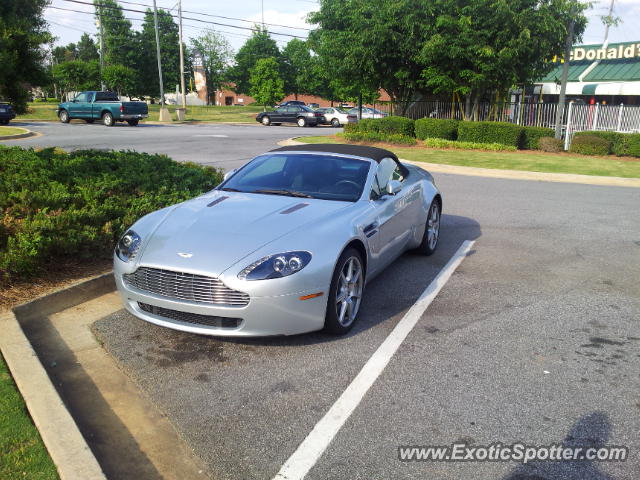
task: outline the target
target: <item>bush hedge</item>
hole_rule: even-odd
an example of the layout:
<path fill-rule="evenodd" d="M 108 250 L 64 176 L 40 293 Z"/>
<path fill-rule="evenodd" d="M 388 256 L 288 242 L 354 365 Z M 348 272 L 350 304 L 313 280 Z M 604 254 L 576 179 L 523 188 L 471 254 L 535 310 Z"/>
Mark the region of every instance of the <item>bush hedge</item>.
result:
<path fill-rule="evenodd" d="M 577 153 L 587 155 L 608 155 L 611 148 L 611 142 L 599 136 L 589 135 L 582 135 L 573 138 L 570 148 L 571 153 Z"/>
<path fill-rule="evenodd" d="M 145 214 L 163 207 L 186 200 L 211 189 L 222 180 L 222 171 L 194 164 L 177 163 L 166 156 L 124 151 L 119 152 L 90 150 L 68 153 L 53 148 L 40 150 L 0 147 L 0 283 L 28 278 L 43 271 L 47 265 L 65 259 L 76 261 L 109 257 L 117 240 L 128 226 Z"/>
<path fill-rule="evenodd" d="M 465 149 L 472 149 L 494 151 L 516 151 L 516 147 L 495 143 L 483 143 L 469 142 L 455 141 L 438 138 L 427 138 L 424 142 L 425 146 L 433 148 L 442 148 Z"/>
<path fill-rule="evenodd" d="M 585 136 L 594 136 L 602 138 L 606 140 L 610 143 L 609 153 L 621 156 L 629 156 L 640 157 L 640 134 L 634 133 L 623 133 L 604 131 L 584 131 L 580 132 L 576 132 L 574 138 Z"/>
<path fill-rule="evenodd" d="M 343 132 L 342 137 L 348 141 L 361 142 L 380 142 L 404 145 L 414 145 L 417 143 L 415 137 L 399 134 L 390 134 L 372 131 L 351 131 Z"/>
<path fill-rule="evenodd" d="M 429 138 L 438 138 L 448 140 L 456 140 L 458 136 L 458 126 L 460 122 L 458 120 L 452 119 L 423 118 L 415 121 L 415 137 L 421 140 Z"/>
<path fill-rule="evenodd" d="M 397 116 L 389 116 L 378 119 L 362 119 L 356 125 L 357 130 L 361 132 L 373 132 L 392 135 L 397 134 L 415 138 L 414 120 L 405 117 Z"/>
<path fill-rule="evenodd" d="M 459 123 L 458 134 L 458 140 L 462 141 L 480 143 L 495 143 L 513 146 L 517 148 L 522 144 L 523 131 L 523 127 L 514 124 L 502 122 L 485 122 L 463 121 Z"/>
<path fill-rule="evenodd" d="M 553 153 L 564 152 L 564 144 L 563 140 L 559 139 L 550 136 L 547 136 L 539 138 L 538 143 L 538 149 L 547 152 Z"/>
<path fill-rule="evenodd" d="M 522 135 L 521 144 L 518 148 L 529 150 L 534 150 L 539 149 L 539 139 L 546 137 L 553 137 L 555 132 L 552 128 L 538 127 L 531 126 L 529 127 L 522 127 L 523 131 Z"/>

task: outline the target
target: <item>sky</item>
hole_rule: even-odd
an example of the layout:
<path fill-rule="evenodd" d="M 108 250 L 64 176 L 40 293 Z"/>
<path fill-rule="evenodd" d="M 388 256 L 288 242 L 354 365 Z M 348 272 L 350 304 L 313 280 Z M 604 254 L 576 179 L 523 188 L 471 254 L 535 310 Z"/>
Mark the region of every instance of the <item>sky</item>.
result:
<path fill-rule="evenodd" d="M 313 0 L 242 0 L 238 1 L 226 0 L 182 0 L 184 34 L 186 44 L 189 37 L 196 37 L 206 29 L 214 29 L 220 32 L 226 37 L 233 49 L 237 51 L 251 34 L 250 30 L 232 27 L 251 27 L 253 22 L 261 23 L 263 13 L 265 23 L 284 25 L 285 27 L 269 26 L 270 32 L 281 48 L 294 36 L 306 38 L 309 26 L 305 21 L 306 15 L 317 8 L 318 4 Z M 53 0 L 44 13 L 52 34 L 57 37 L 56 45 L 63 45 L 78 41 L 84 31 L 95 36 L 96 30 L 91 0 Z M 617 26 L 611 27 L 609 33 L 609 43 L 619 42 L 640 41 L 640 32 L 636 32 L 640 17 L 640 0 L 614 0 L 614 16 L 620 17 L 621 23 Z M 583 37 L 583 44 L 602 44 L 605 29 L 599 17 L 607 14 L 610 0 L 596 0 L 593 7 L 587 13 L 589 23 Z M 125 9 L 144 10 L 139 4 L 151 5 L 153 0 L 121 0 L 121 4 Z M 125 16 L 131 19 L 134 29 L 140 29 L 143 13 L 125 12 Z M 178 0 L 157 0 L 158 8 L 173 9 L 176 5 Z M 225 26 L 208 24 L 195 20 L 196 18 L 226 24 Z M 208 17 L 186 12 L 188 11 L 213 15 Z M 223 19 L 215 16 L 232 17 L 239 20 Z M 85 14 L 62 9 L 81 11 Z"/>

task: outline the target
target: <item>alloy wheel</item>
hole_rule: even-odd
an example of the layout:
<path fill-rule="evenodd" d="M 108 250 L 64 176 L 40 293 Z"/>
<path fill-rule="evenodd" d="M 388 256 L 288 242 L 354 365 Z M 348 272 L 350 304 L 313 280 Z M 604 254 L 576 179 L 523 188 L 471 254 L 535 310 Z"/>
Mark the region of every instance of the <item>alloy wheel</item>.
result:
<path fill-rule="evenodd" d="M 434 250 L 438 241 L 440 221 L 440 213 L 438 205 L 434 202 L 431 206 L 428 218 L 427 225 L 427 240 L 429 248 Z"/>
<path fill-rule="evenodd" d="M 359 258 L 355 256 L 351 256 L 346 261 L 341 271 L 336 292 L 336 312 L 338 321 L 342 326 L 346 327 L 353 323 L 356 318 L 359 308 L 361 300 L 363 288 L 363 273 L 362 264 Z"/>

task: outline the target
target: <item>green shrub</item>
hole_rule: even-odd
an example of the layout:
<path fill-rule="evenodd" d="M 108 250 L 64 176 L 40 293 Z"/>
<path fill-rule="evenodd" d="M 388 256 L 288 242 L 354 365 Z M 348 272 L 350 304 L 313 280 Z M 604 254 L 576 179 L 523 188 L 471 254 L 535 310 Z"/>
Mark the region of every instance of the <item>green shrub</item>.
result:
<path fill-rule="evenodd" d="M 607 154 L 613 154 L 615 150 L 620 148 L 620 144 L 621 138 L 624 134 L 619 133 L 615 132 L 605 131 L 583 131 L 574 133 L 574 138 L 586 136 L 597 137 L 601 138 L 607 141 L 609 145 L 609 148 Z"/>
<path fill-rule="evenodd" d="M 375 132 L 385 134 L 398 134 L 410 137 L 415 137 L 414 120 L 405 117 L 397 116 L 390 116 L 379 119 L 363 119 L 358 122 L 358 131 L 363 132 Z"/>
<path fill-rule="evenodd" d="M 348 123 L 343 125 L 343 132 L 345 133 L 349 133 L 361 131 L 358 123 Z"/>
<path fill-rule="evenodd" d="M 123 151 L 119 152 L 88 150 L 68 153 L 52 148 L 41 150 L 2 147 L 0 151 L 0 270 L 0 283 L 17 279 L 24 279 L 42 272 L 48 265 L 63 260 L 80 261 L 110 257 L 115 243 L 129 225 L 145 214 L 163 207 L 183 201 L 209 190 L 222 180 L 222 171 L 194 164 L 174 162 L 166 156 Z"/>
<path fill-rule="evenodd" d="M 553 153 L 562 152 L 564 149 L 564 144 L 563 140 L 554 138 L 554 137 L 549 136 L 539 138 L 538 143 L 538 149 L 547 152 Z"/>
<path fill-rule="evenodd" d="M 608 155 L 611 148 L 611 142 L 602 137 L 591 135 L 574 136 L 569 150 L 573 153 L 588 155 Z"/>
<path fill-rule="evenodd" d="M 518 148 L 522 145 L 523 127 L 514 124 L 501 122 L 483 122 L 463 121 L 459 123 L 458 134 L 458 140 L 463 141 L 482 143 L 497 143 L 505 145 L 510 145 Z"/>
<path fill-rule="evenodd" d="M 531 127 L 522 127 L 523 131 L 522 138 L 522 142 L 520 148 L 528 150 L 532 150 L 539 149 L 539 142 L 540 138 L 547 137 L 554 137 L 554 130 L 550 128 L 529 126 Z"/>
<path fill-rule="evenodd" d="M 437 138 L 428 138 L 424 141 L 424 145 L 428 147 L 435 148 L 470 149 L 469 150 L 473 149 L 495 151 L 516 151 L 516 147 L 495 143 L 484 143 L 470 142 L 454 141 Z"/>
<path fill-rule="evenodd" d="M 349 131 L 342 134 L 343 138 L 349 141 L 358 142 L 380 142 L 405 145 L 414 145 L 417 143 L 414 137 L 412 137 L 400 134 L 387 134 L 379 132 L 365 131 Z"/>
<path fill-rule="evenodd" d="M 585 131 L 581 132 L 576 132 L 574 137 L 585 136 L 596 136 L 604 139 L 610 142 L 610 146 L 609 153 L 621 156 L 629 156 L 640 157 L 640 134 L 630 133 L 623 133 L 604 131 Z"/>
<path fill-rule="evenodd" d="M 619 156 L 627 156 L 640 157 L 640 133 L 635 133 L 633 134 L 620 134 L 619 140 L 613 147 L 613 153 Z"/>
<path fill-rule="evenodd" d="M 416 138 L 423 140 L 429 138 L 437 138 L 449 140 L 456 140 L 458 135 L 458 129 L 459 121 L 454 119 L 421 118 L 415 122 L 415 130 Z"/>

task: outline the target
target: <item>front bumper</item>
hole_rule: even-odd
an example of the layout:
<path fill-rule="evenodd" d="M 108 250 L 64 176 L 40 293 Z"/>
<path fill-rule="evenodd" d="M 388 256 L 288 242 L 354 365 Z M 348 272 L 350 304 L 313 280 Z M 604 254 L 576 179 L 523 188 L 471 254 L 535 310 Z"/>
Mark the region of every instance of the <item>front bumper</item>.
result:
<path fill-rule="evenodd" d="M 256 336 L 294 335 L 323 329 L 327 302 L 328 287 L 274 296 L 253 296 L 249 290 L 250 302 L 244 307 L 223 306 L 173 299 L 156 295 L 133 288 L 123 281 L 123 272 L 118 269 L 118 261 L 115 261 L 114 274 L 117 287 L 126 309 L 135 316 L 146 321 L 160 326 L 192 333 L 207 335 L 243 337 Z M 220 317 L 224 319 L 240 319 L 235 326 L 210 326 L 183 320 L 193 314 L 211 317 Z M 300 297 L 320 291 L 325 292 L 322 296 L 300 301 Z M 174 311 L 173 319 L 161 314 L 163 309 Z"/>

